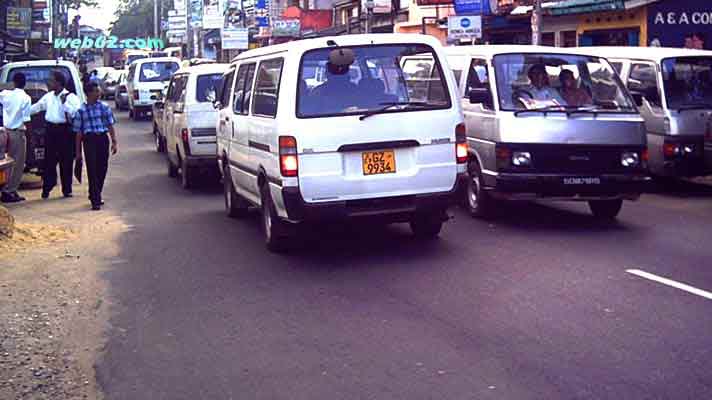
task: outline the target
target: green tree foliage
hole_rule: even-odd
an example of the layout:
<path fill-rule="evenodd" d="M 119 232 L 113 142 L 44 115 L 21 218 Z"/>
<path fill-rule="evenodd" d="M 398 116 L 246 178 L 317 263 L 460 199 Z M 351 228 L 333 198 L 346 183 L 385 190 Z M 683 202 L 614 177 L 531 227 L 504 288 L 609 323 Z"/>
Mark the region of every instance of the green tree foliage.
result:
<path fill-rule="evenodd" d="M 154 1 L 160 1 L 162 19 L 166 19 L 167 11 L 172 5 L 172 0 L 121 0 L 115 14 L 116 19 L 112 24 L 110 28 L 111 35 L 115 35 L 120 38 L 139 37 L 145 37 L 152 36 L 153 32 L 153 13 Z"/>

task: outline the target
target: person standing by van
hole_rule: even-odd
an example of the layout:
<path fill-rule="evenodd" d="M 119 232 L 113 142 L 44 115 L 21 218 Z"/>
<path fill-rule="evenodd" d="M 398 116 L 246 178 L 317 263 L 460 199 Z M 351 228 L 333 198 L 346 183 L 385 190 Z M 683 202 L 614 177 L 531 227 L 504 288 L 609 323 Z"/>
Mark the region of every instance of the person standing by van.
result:
<path fill-rule="evenodd" d="M 100 101 L 101 92 L 97 83 L 91 82 L 85 86 L 85 92 L 87 96 L 87 103 L 80 108 L 73 121 L 73 128 L 76 133 L 76 163 L 82 163 L 82 147 L 84 148 L 89 186 L 89 196 L 92 206 L 92 210 L 100 210 L 103 203 L 101 195 L 108 169 L 109 149 L 111 149 L 111 154 L 117 154 L 117 143 L 114 128 L 115 119 L 110 107 Z M 111 147 L 109 143 L 109 135 L 111 139 Z"/>
<path fill-rule="evenodd" d="M 46 111 L 45 118 L 47 125 L 45 148 L 45 166 L 43 180 L 42 198 L 46 200 L 57 182 L 57 164 L 59 164 L 62 191 L 65 198 L 72 197 L 72 179 L 75 143 L 74 134 L 70 125 L 73 117 L 81 105 L 79 98 L 76 94 L 69 92 L 66 88 L 66 79 L 64 74 L 59 71 L 53 71 L 50 76 L 48 83 L 50 91 L 31 107 L 31 114 Z"/>
<path fill-rule="evenodd" d="M 8 151 L 10 155 L 15 161 L 9 181 L 2 193 L 0 200 L 4 203 L 10 203 L 23 201 L 26 199 L 19 195 L 17 191 L 21 182 L 24 170 L 26 157 L 26 129 L 29 129 L 30 119 L 31 98 L 24 90 L 26 79 L 25 75 L 21 73 L 16 73 L 12 78 L 14 89 L 0 91 L 0 103 L 3 109 L 3 125 L 7 132 L 9 137 L 9 147 Z"/>

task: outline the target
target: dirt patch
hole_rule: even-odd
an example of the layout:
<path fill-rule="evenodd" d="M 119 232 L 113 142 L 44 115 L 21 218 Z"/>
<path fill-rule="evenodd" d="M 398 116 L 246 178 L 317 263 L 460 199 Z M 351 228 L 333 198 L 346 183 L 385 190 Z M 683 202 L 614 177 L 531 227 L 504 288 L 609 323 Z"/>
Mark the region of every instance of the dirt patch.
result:
<path fill-rule="evenodd" d="M 6 256 L 10 256 L 15 253 L 28 250 L 38 246 L 44 246 L 55 243 L 65 242 L 77 236 L 70 228 L 49 225 L 25 223 L 19 223 L 15 225 L 14 231 L 11 237 L 0 235 L 0 254 Z"/>
<path fill-rule="evenodd" d="M 12 237 L 0 239 L 0 344 L 0 399 L 48 399 L 57 400 L 102 398 L 95 378 L 94 365 L 103 350 L 103 333 L 107 326 L 109 303 L 105 296 L 105 285 L 98 275 L 119 251 L 117 244 L 118 237 L 126 228 L 119 218 L 108 213 L 80 216 L 63 225 L 59 217 L 34 214 L 18 209 L 16 229 Z M 39 223 L 38 219 L 55 223 L 51 224 Z"/>

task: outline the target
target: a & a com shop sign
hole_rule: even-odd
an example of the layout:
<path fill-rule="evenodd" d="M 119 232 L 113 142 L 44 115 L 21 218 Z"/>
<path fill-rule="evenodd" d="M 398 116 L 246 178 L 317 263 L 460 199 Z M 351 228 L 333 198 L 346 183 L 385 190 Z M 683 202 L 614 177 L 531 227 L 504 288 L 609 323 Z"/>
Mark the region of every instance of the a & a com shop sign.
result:
<path fill-rule="evenodd" d="M 661 42 L 662 46 L 679 48 L 684 46 L 686 36 L 697 34 L 703 34 L 705 41 L 705 49 L 712 50 L 712 0 L 664 0 L 648 5 L 648 43 L 656 38 Z"/>

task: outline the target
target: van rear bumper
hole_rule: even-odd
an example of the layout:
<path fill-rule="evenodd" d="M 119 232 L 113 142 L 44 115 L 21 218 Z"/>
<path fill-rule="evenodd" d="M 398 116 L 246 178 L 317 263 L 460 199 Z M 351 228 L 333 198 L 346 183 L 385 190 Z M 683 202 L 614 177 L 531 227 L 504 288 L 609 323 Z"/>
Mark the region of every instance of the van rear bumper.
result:
<path fill-rule="evenodd" d="M 338 220 L 352 218 L 370 218 L 388 222 L 408 222 L 414 214 L 425 212 L 442 212 L 457 201 L 459 192 L 467 183 L 467 176 L 459 173 L 455 185 L 450 191 L 446 192 L 357 200 L 316 203 L 308 203 L 304 201 L 298 187 L 282 187 L 282 196 L 289 220 L 293 222 L 312 222 Z"/>
<path fill-rule="evenodd" d="M 218 168 L 217 157 L 216 155 L 208 155 L 204 156 L 196 155 L 191 155 L 185 157 L 186 164 L 190 167 L 194 167 L 203 169 L 212 168 Z"/>
<path fill-rule="evenodd" d="M 515 174 L 499 173 L 495 179 L 495 187 L 485 188 L 492 192 L 493 196 L 506 199 L 522 199 L 553 198 L 589 200 L 619 198 L 635 200 L 642 194 L 650 191 L 651 178 L 644 174 L 612 174 L 590 175 L 554 174 Z"/>

